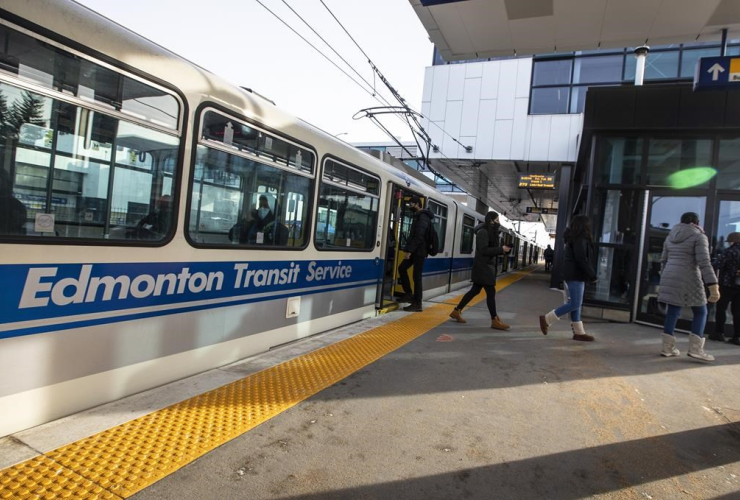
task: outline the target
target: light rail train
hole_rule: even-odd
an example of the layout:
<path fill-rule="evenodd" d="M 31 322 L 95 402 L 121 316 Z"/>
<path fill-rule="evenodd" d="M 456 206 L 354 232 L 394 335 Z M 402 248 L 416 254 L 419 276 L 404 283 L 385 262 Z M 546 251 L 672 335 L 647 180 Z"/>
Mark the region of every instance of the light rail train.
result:
<path fill-rule="evenodd" d="M 416 179 L 280 110 L 270 100 L 227 82 L 80 5 L 66 0 L 7 0 L 0 10 L 0 413 L 1 436 L 231 362 L 286 343 L 374 315 L 397 297 L 399 253 L 413 219 L 403 200 L 417 194 L 431 210 L 442 250 L 423 267 L 425 299 L 468 285 L 473 254 L 473 228 L 483 217 Z M 498 259 L 501 273 L 537 261 L 541 249 L 507 229 L 503 238 L 515 248 L 510 257 Z"/>

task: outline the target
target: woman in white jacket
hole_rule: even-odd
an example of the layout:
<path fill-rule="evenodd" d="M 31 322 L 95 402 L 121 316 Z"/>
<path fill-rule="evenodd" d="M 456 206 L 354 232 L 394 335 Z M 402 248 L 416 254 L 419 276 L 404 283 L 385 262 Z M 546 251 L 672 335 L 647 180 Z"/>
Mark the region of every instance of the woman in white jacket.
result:
<path fill-rule="evenodd" d="M 662 265 L 658 301 L 667 304 L 667 312 L 664 326 L 662 355 L 668 357 L 677 356 L 681 353 L 675 346 L 674 330 L 682 307 L 691 307 L 693 312 L 692 331 L 689 337 L 689 356 L 706 361 L 713 361 L 714 357 L 704 352 L 704 329 L 707 318 L 707 299 L 704 286 L 709 287 L 710 293 L 709 302 L 717 302 L 720 296 L 718 282 L 711 263 L 707 238 L 699 224 L 699 218 L 696 213 L 688 212 L 681 215 L 681 222 L 673 227 L 665 242 L 661 259 Z"/>

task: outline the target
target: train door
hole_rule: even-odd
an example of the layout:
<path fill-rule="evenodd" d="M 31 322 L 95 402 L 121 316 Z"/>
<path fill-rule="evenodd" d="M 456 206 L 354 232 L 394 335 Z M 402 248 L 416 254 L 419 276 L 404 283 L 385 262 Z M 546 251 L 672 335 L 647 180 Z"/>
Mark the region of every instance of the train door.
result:
<path fill-rule="evenodd" d="M 426 205 L 424 197 L 397 185 L 391 184 L 392 193 L 390 199 L 389 215 L 386 240 L 383 278 L 379 294 L 378 307 L 384 307 L 394 302 L 396 298 L 404 295 L 400 280 L 399 267 L 403 261 L 404 254 L 402 250 L 408 241 L 414 216 L 414 212 L 408 207 L 408 202 L 412 196 L 418 196 L 422 199 L 422 203 Z M 410 279 L 413 273 L 413 267 L 408 271 Z M 409 279 L 413 290 L 413 280 Z"/>

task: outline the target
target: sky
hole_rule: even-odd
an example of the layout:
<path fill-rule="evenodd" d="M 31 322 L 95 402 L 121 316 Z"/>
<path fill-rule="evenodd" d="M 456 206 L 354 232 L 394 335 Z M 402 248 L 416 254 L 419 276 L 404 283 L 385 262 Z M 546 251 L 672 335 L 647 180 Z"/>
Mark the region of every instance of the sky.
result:
<path fill-rule="evenodd" d="M 254 0 L 77 0 L 77 1 L 237 85 L 248 87 L 274 101 L 279 107 L 348 142 L 391 141 L 389 137 L 366 118 L 354 121 L 352 117 L 361 109 L 381 105 Z M 433 46 L 408 0 L 323 0 L 369 57 L 412 108 L 420 111 L 425 67 L 432 64 Z M 395 104 L 380 80 L 375 78 L 367 60 L 319 0 L 259 0 L 361 83 L 360 77 L 351 70 L 287 7 L 286 3 L 299 14 L 380 93 Z M 403 140 L 413 140 L 408 127 L 394 116 L 387 116 L 381 120 L 395 136 Z"/>

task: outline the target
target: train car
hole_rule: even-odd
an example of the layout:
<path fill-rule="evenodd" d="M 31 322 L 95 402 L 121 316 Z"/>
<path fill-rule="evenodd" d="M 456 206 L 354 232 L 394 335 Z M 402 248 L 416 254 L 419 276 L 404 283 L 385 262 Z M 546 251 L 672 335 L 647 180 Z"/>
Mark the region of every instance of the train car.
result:
<path fill-rule="evenodd" d="M 80 5 L 66 0 L 9 0 L 0 7 L 0 250 L 0 436 L 247 357 L 274 347 L 371 316 L 398 296 L 398 266 L 413 217 L 403 201 L 416 194 L 432 211 L 442 251 L 426 261 L 423 276 L 426 299 L 461 286 L 469 277 L 472 256 L 470 222 L 482 218 L 425 184 L 277 108 L 271 101 L 230 83 Z"/>

